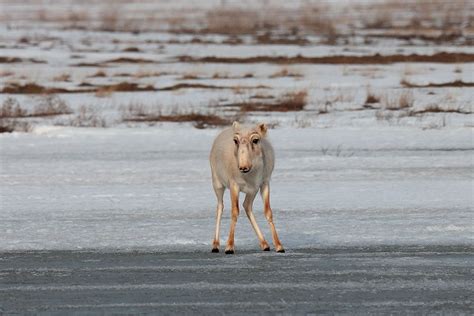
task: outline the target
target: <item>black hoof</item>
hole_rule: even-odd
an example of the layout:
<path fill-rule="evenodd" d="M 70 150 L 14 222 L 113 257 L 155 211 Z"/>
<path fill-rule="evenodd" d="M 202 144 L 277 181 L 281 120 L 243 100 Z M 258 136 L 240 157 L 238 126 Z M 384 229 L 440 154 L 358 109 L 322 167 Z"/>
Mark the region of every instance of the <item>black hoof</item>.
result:
<path fill-rule="evenodd" d="M 264 251 L 270 251 L 270 249 L 271 248 L 267 247 L 262 250 Z"/>
<path fill-rule="evenodd" d="M 234 250 L 225 250 L 225 254 L 234 254 Z"/>
<path fill-rule="evenodd" d="M 280 253 L 285 253 L 285 250 L 283 249 L 281 249 L 276 252 Z"/>
<path fill-rule="evenodd" d="M 219 249 L 218 248 L 214 248 L 210 251 L 212 251 L 212 253 L 219 253 Z"/>

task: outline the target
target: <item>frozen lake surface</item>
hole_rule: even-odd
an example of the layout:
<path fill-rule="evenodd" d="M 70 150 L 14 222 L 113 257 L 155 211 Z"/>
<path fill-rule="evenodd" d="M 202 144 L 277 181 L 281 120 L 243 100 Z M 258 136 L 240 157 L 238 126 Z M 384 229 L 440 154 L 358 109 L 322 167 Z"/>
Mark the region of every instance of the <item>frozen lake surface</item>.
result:
<path fill-rule="evenodd" d="M 149 250 L 208 251 L 213 234 L 215 211 L 215 197 L 211 186 L 208 153 L 217 130 L 198 130 L 185 126 L 164 125 L 156 128 L 138 129 L 93 129 L 53 128 L 37 129 L 34 134 L 0 134 L 1 157 L 0 228 L 2 234 L 1 251 L 13 250 L 142 249 Z M 286 128 L 271 130 L 269 134 L 276 150 L 277 163 L 272 182 L 272 201 L 277 229 L 286 248 L 380 245 L 472 245 L 473 232 L 473 146 L 471 129 L 423 130 L 412 128 L 373 128 L 298 129 Z M 236 229 L 236 250 L 257 250 L 258 242 L 245 215 L 242 211 Z M 269 240 L 269 230 L 263 215 L 261 199 L 257 198 L 255 208 L 257 220 Z M 222 239 L 226 240 L 229 222 L 229 208 L 224 209 Z M 224 202 L 229 205 L 227 193 Z"/>

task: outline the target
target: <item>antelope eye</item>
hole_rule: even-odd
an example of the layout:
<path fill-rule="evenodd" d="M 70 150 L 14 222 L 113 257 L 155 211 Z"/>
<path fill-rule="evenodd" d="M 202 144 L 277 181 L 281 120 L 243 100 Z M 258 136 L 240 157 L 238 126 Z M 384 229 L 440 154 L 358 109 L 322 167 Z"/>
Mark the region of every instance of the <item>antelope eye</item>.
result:
<path fill-rule="evenodd" d="M 238 146 L 238 139 L 234 138 L 233 140 L 236 146 L 237 144 Z"/>
<path fill-rule="evenodd" d="M 252 140 L 253 144 L 258 144 L 259 143 L 259 139 L 257 138 L 256 138 Z"/>

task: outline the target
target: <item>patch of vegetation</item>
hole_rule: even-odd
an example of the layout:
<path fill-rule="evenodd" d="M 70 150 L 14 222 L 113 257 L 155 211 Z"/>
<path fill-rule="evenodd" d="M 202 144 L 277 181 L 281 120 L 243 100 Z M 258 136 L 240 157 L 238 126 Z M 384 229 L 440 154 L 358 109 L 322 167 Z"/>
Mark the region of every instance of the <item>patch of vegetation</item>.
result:
<path fill-rule="evenodd" d="M 382 104 L 384 109 L 387 110 L 393 110 L 391 111 L 397 110 L 408 109 L 412 107 L 414 103 L 414 98 L 413 93 L 409 90 L 405 90 L 400 93 L 388 94 L 386 94 L 382 99 Z"/>
<path fill-rule="evenodd" d="M 431 83 L 424 85 L 420 85 L 412 83 L 405 79 L 404 79 L 400 82 L 402 86 L 409 88 L 433 88 L 454 87 L 474 87 L 474 82 L 465 82 L 461 80 L 456 80 L 451 82 L 439 83 Z"/>
<path fill-rule="evenodd" d="M 233 117 L 226 117 L 220 116 L 214 113 L 200 113 L 193 111 L 188 111 L 184 110 L 180 111 L 175 110 L 165 114 L 160 107 L 153 109 L 148 108 L 141 104 L 131 104 L 123 110 L 123 122 L 137 122 L 144 123 L 165 122 L 192 123 L 195 128 L 201 129 L 213 127 L 226 126 L 230 125 L 235 120 L 239 118 Z"/>
<path fill-rule="evenodd" d="M 308 94 L 306 90 L 299 90 L 301 91 L 290 92 L 283 95 L 279 98 L 273 101 L 263 102 L 250 101 L 246 101 L 241 103 L 232 104 L 232 106 L 238 106 L 241 112 L 282 112 L 299 111 L 303 110 L 307 103 L 307 96 Z"/>

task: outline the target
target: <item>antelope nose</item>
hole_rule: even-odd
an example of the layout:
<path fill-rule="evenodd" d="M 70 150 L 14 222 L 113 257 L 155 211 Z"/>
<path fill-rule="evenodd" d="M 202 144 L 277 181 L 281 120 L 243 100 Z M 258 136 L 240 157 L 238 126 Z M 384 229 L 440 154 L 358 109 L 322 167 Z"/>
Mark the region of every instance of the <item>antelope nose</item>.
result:
<path fill-rule="evenodd" d="M 248 167 L 241 167 L 239 168 L 242 173 L 246 173 L 250 171 L 250 168 Z"/>

